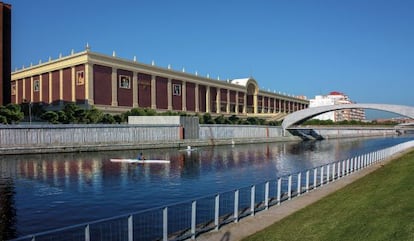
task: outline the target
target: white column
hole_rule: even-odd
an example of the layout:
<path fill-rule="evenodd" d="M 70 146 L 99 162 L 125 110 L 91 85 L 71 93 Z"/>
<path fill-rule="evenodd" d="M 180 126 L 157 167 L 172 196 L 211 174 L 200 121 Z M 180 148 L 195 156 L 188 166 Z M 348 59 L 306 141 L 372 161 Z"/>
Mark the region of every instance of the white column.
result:
<path fill-rule="evenodd" d="M 59 100 L 62 101 L 63 99 L 63 69 L 60 69 L 59 72 Z"/>
<path fill-rule="evenodd" d="M 52 103 L 52 88 L 53 90 L 52 85 L 52 72 L 49 72 L 49 86 L 48 84 L 49 92 L 49 102 L 47 103 Z"/>
<path fill-rule="evenodd" d="M 226 112 L 227 114 L 230 113 L 230 91 L 231 90 L 227 89 L 227 99 Z"/>
<path fill-rule="evenodd" d="M 220 113 L 221 111 L 221 90 L 220 88 L 216 88 L 216 113 Z"/>
<path fill-rule="evenodd" d="M 168 102 L 167 106 L 168 110 L 172 110 L 173 109 L 172 106 L 172 82 L 171 78 L 168 78 L 167 89 L 167 102 Z"/>
<path fill-rule="evenodd" d="M 76 102 L 75 89 L 76 82 L 75 79 L 75 67 L 72 66 L 71 69 L 71 88 L 72 102 Z"/>
<path fill-rule="evenodd" d="M 85 98 L 90 106 L 94 104 L 94 79 L 93 70 L 93 66 L 94 65 L 86 63 L 88 64 L 85 64 Z"/>
<path fill-rule="evenodd" d="M 236 97 L 235 101 L 236 105 L 235 103 L 235 113 L 237 113 L 238 115 L 239 111 L 239 101 L 238 103 L 239 99 L 239 92 L 237 91 L 236 90 L 235 99 Z"/>
<path fill-rule="evenodd" d="M 30 79 L 31 85 L 30 83 L 31 88 L 30 89 L 29 100 L 27 101 L 32 102 L 33 102 L 33 91 L 34 79 L 33 75 Z"/>
<path fill-rule="evenodd" d="M 42 86 L 43 80 L 43 76 L 41 73 L 39 76 L 39 102 L 42 102 L 43 98 L 42 96 L 43 90 Z"/>
<path fill-rule="evenodd" d="M 253 113 L 256 114 L 258 113 L 258 98 L 257 94 L 254 94 L 253 97 L 253 106 L 254 108 Z"/>
<path fill-rule="evenodd" d="M 195 85 L 195 112 L 198 113 L 199 111 L 199 86 L 197 82 Z"/>
<path fill-rule="evenodd" d="M 156 76 L 152 75 L 151 78 L 151 107 L 152 109 L 156 109 L 157 108 L 156 103 Z"/>
<path fill-rule="evenodd" d="M 138 102 L 138 74 L 137 72 L 133 72 L 132 84 L 133 92 L 133 107 L 135 108 L 139 107 Z"/>
<path fill-rule="evenodd" d="M 186 96 L 186 83 L 184 80 L 182 83 L 182 111 L 187 111 Z"/>
<path fill-rule="evenodd" d="M 210 113 L 211 112 L 210 101 L 210 86 L 206 86 L 206 94 L 205 98 L 206 104 L 206 113 Z"/>
<path fill-rule="evenodd" d="M 243 93 L 244 97 L 243 98 L 243 114 L 246 114 L 247 112 L 247 93 Z"/>
<path fill-rule="evenodd" d="M 267 113 L 270 113 L 270 105 L 271 107 L 270 102 L 271 102 L 270 99 L 272 98 L 268 97 L 268 104 L 267 102 L 268 108 Z"/>
<path fill-rule="evenodd" d="M 112 96 L 112 100 L 111 104 L 112 106 L 116 106 L 118 105 L 117 98 L 118 97 L 117 94 L 118 87 L 117 80 L 117 70 L 116 68 L 112 68 L 111 82 Z"/>

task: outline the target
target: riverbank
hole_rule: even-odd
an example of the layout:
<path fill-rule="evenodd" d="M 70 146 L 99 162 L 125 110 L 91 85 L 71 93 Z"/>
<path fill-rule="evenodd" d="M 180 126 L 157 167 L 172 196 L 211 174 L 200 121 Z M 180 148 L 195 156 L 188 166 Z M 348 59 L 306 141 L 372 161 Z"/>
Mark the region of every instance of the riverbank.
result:
<path fill-rule="evenodd" d="M 245 138 L 223 139 L 211 139 L 207 140 L 193 139 L 189 139 L 169 141 L 150 141 L 138 143 L 126 143 L 92 144 L 87 144 L 79 143 L 75 145 L 42 145 L 5 147 L 0 147 L 0 155 L 28 154 L 41 153 L 58 153 L 81 152 L 111 151 L 114 150 L 133 150 L 138 149 L 142 150 L 149 149 L 175 148 L 180 149 L 186 148 L 188 146 L 196 147 L 220 145 L 234 145 L 238 144 L 261 143 L 286 142 L 298 142 L 302 140 L 299 137 L 293 136 L 287 137 L 265 138 Z"/>
<path fill-rule="evenodd" d="M 412 217 L 413 204 L 409 197 L 411 192 L 408 187 L 412 186 L 411 178 L 399 178 L 403 173 L 405 177 L 410 176 L 414 168 L 413 160 L 414 153 L 406 151 L 361 170 L 315 190 L 308 194 L 297 197 L 279 206 L 274 206 L 267 211 L 258 213 L 254 216 L 245 218 L 236 223 L 229 224 L 216 231 L 201 235 L 196 239 L 201 241 L 212 240 L 238 241 L 251 235 L 247 240 L 364 240 L 370 236 L 373 240 L 388 239 L 413 240 L 413 224 L 405 217 Z M 400 230 L 406 234 L 405 238 L 398 236 L 374 236 L 375 233 L 384 234 L 386 230 L 392 230 L 386 234 L 397 235 L 394 231 Z M 396 208 L 395 207 L 395 200 L 406 200 Z M 407 160 L 404 165 L 401 165 L 400 157 Z M 397 179 L 403 179 L 404 182 L 393 182 Z M 379 169 L 374 175 L 367 175 Z M 375 220 L 374 228 L 370 225 Z M 389 226 L 397 229 L 387 228 L 383 226 Z M 382 222 L 387 219 L 393 220 Z M 406 205 L 404 209 L 401 205 Z"/>

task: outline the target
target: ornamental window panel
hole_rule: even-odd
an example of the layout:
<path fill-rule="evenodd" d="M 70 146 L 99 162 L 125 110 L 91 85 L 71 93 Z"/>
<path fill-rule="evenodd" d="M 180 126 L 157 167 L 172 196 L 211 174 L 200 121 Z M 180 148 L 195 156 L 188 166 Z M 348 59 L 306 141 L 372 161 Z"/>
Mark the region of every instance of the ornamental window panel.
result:
<path fill-rule="evenodd" d="M 176 96 L 181 96 L 181 85 L 179 84 L 173 84 L 173 95 Z"/>
<path fill-rule="evenodd" d="M 34 84 L 33 89 L 34 92 L 39 92 L 40 90 L 40 81 L 38 80 L 34 80 Z"/>
<path fill-rule="evenodd" d="M 128 89 L 130 89 L 130 83 L 131 81 L 130 76 L 122 75 L 120 75 L 119 78 L 119 88 Z"/>
<path fill-rule="evenodd" d="M 85 81 L 84 76 L 84 71 L 77 71 L 76 74 L 76 85 L 84 85 Z"/>

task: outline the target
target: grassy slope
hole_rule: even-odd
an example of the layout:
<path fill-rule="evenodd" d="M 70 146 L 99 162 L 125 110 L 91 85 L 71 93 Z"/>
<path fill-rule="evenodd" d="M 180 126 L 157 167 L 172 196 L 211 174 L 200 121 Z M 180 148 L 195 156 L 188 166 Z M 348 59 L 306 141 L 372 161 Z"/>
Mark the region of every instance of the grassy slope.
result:
<path fill-rule="evenodd" d="M 414 240 L 414 151 L 390 163 L 371 174 L 357 181 L 324 199 L 276 223 L 262 231 L 249 237 L 244 240 L 298 240 L 302 241 L 313 240 L 371 240 L 375 241 L 382 240 Z"/>

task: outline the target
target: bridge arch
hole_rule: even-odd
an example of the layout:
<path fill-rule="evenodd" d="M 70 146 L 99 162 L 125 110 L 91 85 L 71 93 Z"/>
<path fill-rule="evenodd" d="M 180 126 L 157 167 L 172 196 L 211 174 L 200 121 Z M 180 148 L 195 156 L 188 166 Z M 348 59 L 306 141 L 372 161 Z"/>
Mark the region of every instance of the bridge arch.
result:
<path fill-rule="evenodd" d="M 290 114 L 285 117 L 282 123 L 282 128 L 285 130 L 293 125 L 303 121 L 307 120 L 320 114 L 326 113 L 332 111 L 344 109 L 370 109 L 390 112 L 404 116 L 409 118 L 414 119 L 414 107 L 398 105 L 380 104 L 342 104 L 340 105 L 336 105 L 315 107 L 309 108 L 294 112 Z"/>

